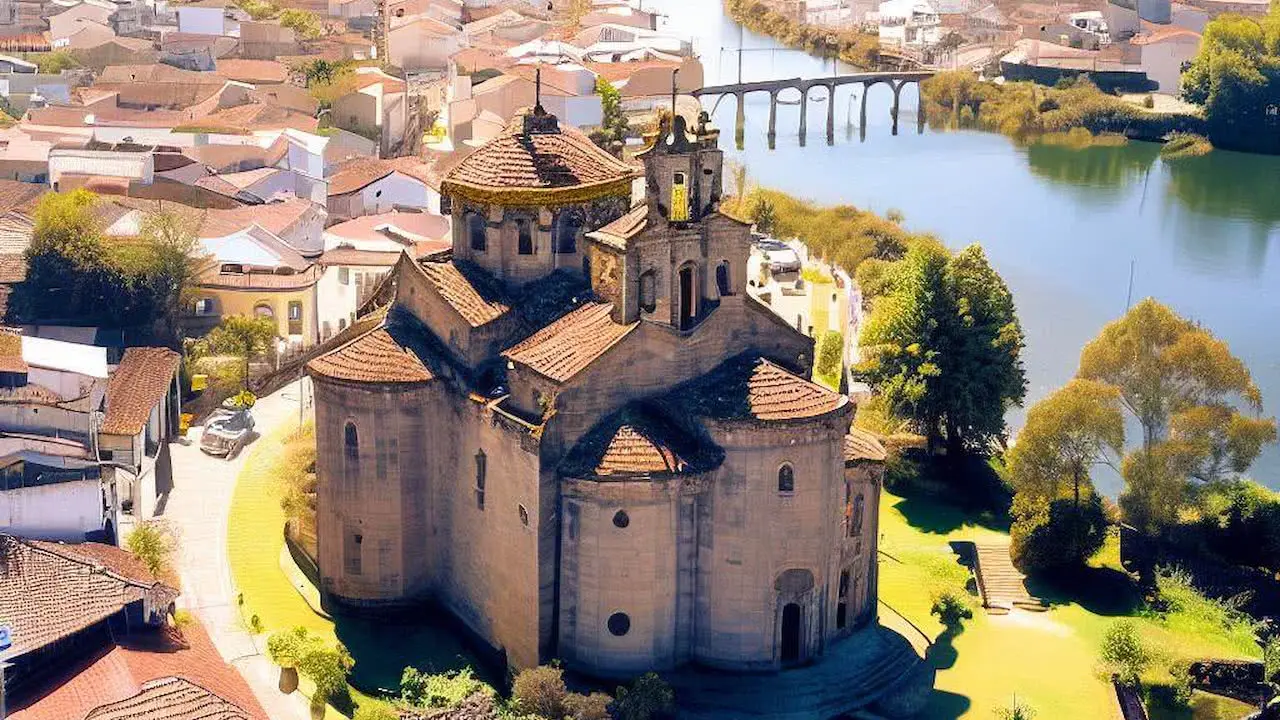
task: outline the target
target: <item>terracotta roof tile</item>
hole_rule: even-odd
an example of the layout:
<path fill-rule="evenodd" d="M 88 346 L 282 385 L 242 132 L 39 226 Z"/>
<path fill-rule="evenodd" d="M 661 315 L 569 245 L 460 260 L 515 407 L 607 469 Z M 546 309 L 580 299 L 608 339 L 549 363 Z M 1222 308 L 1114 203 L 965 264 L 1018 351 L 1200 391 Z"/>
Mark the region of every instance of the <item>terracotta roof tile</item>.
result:
<path fill-rule="evenodd" d="M 207 720 L 215 718 L 219 720 L 251 720 L 249 713 L 209 691 L 182 678 L 170 677 L 146 682 L 139 693 L 126 699 L 100 706 L 88 714 L 84 720 Z"/>
<path fill-rule="evenodd" d="M 397 263 L 402 251 L 365 250 L 344 246 L 326 250 L 319 260 L 320 264 L 327 266 L 363 266 L 392 267 Z"/>
<path fill-rule="evenodd" d="M 15 284 L 24 280 L 27 272 L 27 262 L 24 254 L 18 253 L 5 253 L 0 255 L 0 284 Z"/>
<path fill-rule="evenodd" d="M 265 290 L 271 291 L 294 290 L 310 287 L 318 281 L 320 273 L 320 265 L 312 265 L 301 272 L 282 274 L 266 272 L 222 273 L 215 263 L 199 275 L 199 286 L 205 288 Z"/>
<path fill-rule="evenodd" d="M 139 582 L 115 571 L 123 561 L 104 562 L 95 552 L 57 543 L 24 540 L 7 535 L 0 537 L 0 589 L 0 616 L 23 630 L 15 640 L 9 658 L 25 654 L 92 625 L 120 611 L 125 605 L 149 595 L 163 608 L 177 596 L 177 591 L 157 581 Z"/>
<path fill-rule="evenodd" d="M 319 212 L 317 206 L 308 200 L 300 198 L 293 198 L 279 202 L 272 202 L 261 205 L 244 206 L 230 209 L 210 209 L 204 215 L 199 231 L 200 237 L 222 237 L 257 224 L 278 236 L 284 234 L 297 223 L 303 220 L 308 212 Z"/>
<path fill-rule="evenodd" d="M 530 117 L 533 111 L 520 111 L 502 132 L 466 157 L 443 177 L 442 190 L 484 199 L 488 193 L 514 190 L 539 193 L 572 189 L 598 190 L 598 194 L 619 191 L 629 192 L 630 180 L 638 173 L 635 169 L 596 146 L 585 134 L 575 128 L 559 125 L 552 115 Z M 545 129 L 524 132 L 526 118 Z"/>
<path fill-rule="evenodd" d="M 856 428 L 852 428 L 844 441 L 844 458 L 847 463 L 859 461 L 868 461 L 883 462 L 887 456 L 886 450 L 880 440 L 875 434 Z"/>
<path fill-rule="evenodd" d="M 780 421 L 804 419 L 821 416 L 847 406 L 849 400 L 844 396 L 797 376 L 766 359 L 749 355 L 742 355 L 727 361 L 708 373 L 677 388 L 670 396 L 672 401 L 681 405 L 689 414 L 719 419 L 751 419 L 763 421 Z"/>
<path fill-rule="evenodd" d="M 611 318 L 612 304 L 592 302 L 581 306 L 548 325 L 503 353 L 511 361 L 519 363 L 556 382 L 566 382 L 587 367 L 636 328 L 639 323 L 618 324 Z"/>
<path fill-rule="evenodd" d="M 0 180 L 0 212 L 7 212 L 13 210 L 28 210 L 32 208 L 39 197 L 47 192 L 47 188 L 43 185 L 7 180 Z"/>
<path fill-rule="evenodd" d="M 356 157 L 338 164 L 328 178 L 328 195 L 332 197 L 357 191 L 382 178 L 394 172 L 395 168 L 385 161 L 377 158 L 369 157 Z"/>
<path fill-rule="evenodd" d="M 570 476 L 622 479 L 705 472 L 719 465 L 723 458 L 723 451 L 712 443 L 699 429 L 682 427 L 656 407 L 637 403 L 611 415 L 587 432 L 569 453 L 561 467 L 561 473 Z"/>
<path fill-rule="evenodd" d="M 29 367 L 22 355 L 22 342 L 21 335 L 18 331 L 7 328 L 0 328 L 0 372 L 17 373 L 28 373 Z"/>
<path fill-rule="evenodd" d="M 216 61 L 215 74 L 226 79 L 252 84 L 261 83 L 284 83 L 288 78 L 288 71 L 283 64 L 272 60 L 262 60 L 227 58 L 221 58 Z"/>
<path fill-rule="evenodd" d="M 162 400 L 172 384 L 173 376 L 182 360 L 179 354 L 166 348 L 154 347 L 135 347 L 126 349 L 120 363 L 109 379 L 106 394 L 106 411 L 101 430 L 105 434 L 133 435 L 139 432 L 147 422 L 152 409 Z"/>
<path fill-rule="evenodd" d="M 507 313 L 511 308 L 500 286 L 482 270 L 470 265 L 450 261 L 446 262 L 422 262 L 418 265 L 443 299 L 465 320 L 473 327 L 479 327 L 495 320 Z"/>
<path fill-rule="evenodd" d="M 419 383 L 431 381 L 435 376 L 419 356 L 424 350 L 420 343 L 414 343 L 421 338 L 411 338 L 416 329 L 409 324 L 390 318 L 387 322 L 344 345 L 311 361 L 307 366 L 311 374 L 334 379 L 358 382 L 383 383 Z"/>
<path fill-rule="evenodd" d="M 645 230 L 647 223 L 648 206 L 642 203 L 617 219 L 593 232 L 587 233 L 588 237 L 615 248 L 625 250 L 630 240 Z"/>

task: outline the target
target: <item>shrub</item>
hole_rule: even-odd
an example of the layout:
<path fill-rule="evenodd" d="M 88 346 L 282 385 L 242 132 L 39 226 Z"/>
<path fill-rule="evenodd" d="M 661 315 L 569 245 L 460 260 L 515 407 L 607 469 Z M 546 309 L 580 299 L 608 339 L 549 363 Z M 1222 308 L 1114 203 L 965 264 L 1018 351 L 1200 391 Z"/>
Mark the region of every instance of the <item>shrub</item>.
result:
<path fill-rule="evenodd" d="M 468 667 L 461 670 L 437 674 L 429 674 L 423 673 L 412 667 L 406 667 L 403 672 L 400 687 L 402 700 L 410 705 L 432 708 L 452 709 L 476 693 L 494 694 L 492 688 L 474 677 L 472 669 Z"/>
<path fill-rule="evenodd" d="M 1140 634 L 1137 626 L 1132 620 L 1124 619 L 1113 622 L 1105 632 L 1100 649 L 1100 657 L 1105 666 L 1123 683 L 1136 686 L 1141 675 L 1151 660 L 1151 654 Z"/>
<path fill-rule="evenodd" d="M 1166 143 L 1161 147 L 1160 154 L 1161 159 L 1169 160 L 1202 156 L 1212 151 L 1213 147 L 1209 140 L 1203 136 L 1192 133 L 1176 132 L 1170 135 Z"/>
<path fill-rule="evenodd" d="M 330 648 L 317 641 L 308 643 L 308 649 L 299 659 L 297 668 L 301 674 L 309 679 L 315 684 L 316 691 L 312 698 L 312 703 L 317 706 L 342 698 L 347 690 L 347 676 L 354 664 L 354 660 L 341 642 Z"/>
<path fill-rule="evenodd" d="M 576 693 L 569 693 L 564 699 L 564 709 L 565 715 L 573 720 L 611 720 L 609 708 L 614 699 L 609 695 L 601 692 L 594 692 L 588 695 L 584 695 Z"/>
<path fill-rule="evenodd" d="M 944 587 L 935 591 L 930 612 L 938 618 L 941 623 L 948 628 L 958 628 L 963 621 L 973 618 L 973 612 L 967 596 L 957 589 L 949 587 Z"/>
<path fill-rule="evenodd" d="M 1080 566 L 1102 548 L 1107 536 L 1106 514 L 1099 496 L 1090 492 L 1081 501 L 1078 510 L 1072 498 L 1059 498 L 1051 501 L 1019 492 L 1015 500 L 1013 508 L 1014 521 L 1011 527 L 1011 554 L 1014 564 L 1025 572 L 1067 569 Z"/>
<path fill-rule="evenodd" d="M 1155 105 L 1154 97 L 1152 94 L 1148 94 L 1143 98 L 1142 102 L 1142 106 L 1148 109 L 1153 109 Z"/>
<path fill-rule="evenodd" d="M 630 688 L 618 687 L 616 694 L 617 699 L 614 705 L 614 713 L 617 720 L 648 720 L 666 715 L 674 710 L 674 693 L 671 687 L 655 673 L 650 672 L 643 675 L 635 680 Z"/>
<path fill-rule="evenodd" d="M 837 331 L 828 331 L 821 338 L 817 352 L 817 362 L 815 368 L 815 374 L 826 386 L 838 389 L 840 382 L 840 375 L 843 353 L 843 338 L 841 333 Z"/>
<path fill-rule="evenodd" d="M 1035 710 L 1030 706 L 1017 700 L 1015 697 L 1010 706 L 996 709 L 994 714 L 998 720 L 1034 720 L 1037 714 Z"/>
<path fill-rule="evenodd" d="M 563 678 L 563 670 L 554 664 L 521 670 L 514 679 L 512 690 L 512 698 L 514 706 L 519 712 L 549 718 L 562 718 L 565 713 L 565 702 L 567 691 Z"/>
<path fill-rule="evenodd" d="M 1208 598 L 1196 588 L 1190 574 L 1178 568 L 1161 567 L 1156 569 L 1155 578 L 1156 592 L 1153 605 L 1161 614 L 1166 625 L 1171 626 L 1190 634 L 1219 637 L 1243 653 L 1254 654 L 1258 649 L 1256 638 L 1257 623 L 1239 609 L 1248 597 L 1241 595 L 1226 599 Z"/>
<path fill-rule="evenodd" d="M 269 636 L 267 644 L 267 654 L 270 661 L 282 668 L 297 668 L 302 657 L 307 651 L 309 645 L 315 640 L 309 634 L 308 630 L 302 626 L 297 626 L 291 629 L 276 631 Z"/>
<path fill-rule="evenodd" d="M 143 562 L 153 575 L 159 576 L 169 568 L 172 555 L 177 547 L 177 538 L 172 528 L 163 520 L 149 520 L 141 523 L 131 532 L 126 541 L 126 548 Z"/>

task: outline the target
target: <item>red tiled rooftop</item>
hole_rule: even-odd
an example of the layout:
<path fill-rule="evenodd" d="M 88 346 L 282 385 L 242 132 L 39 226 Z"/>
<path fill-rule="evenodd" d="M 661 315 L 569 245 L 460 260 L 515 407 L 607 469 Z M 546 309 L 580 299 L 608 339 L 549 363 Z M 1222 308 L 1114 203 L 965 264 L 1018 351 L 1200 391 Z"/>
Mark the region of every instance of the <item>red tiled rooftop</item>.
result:
<path fill-rule="evenodd" d="M 418 383 L 431 381 L 435 376 L 414 351 L 396 339 L 384 324 L 340 347 L 311 361 L 307 367 L 312 374 L 333 379 L 359 382 L 382 383 Z"/>
<path fill-rule="evenodd" d="M 442 298 L 465 320 L 473 327 L 479 327 L 497 319 L 509 311 L 510 307 L 497 284 L 480 270 L 468 266 L 464 268 L 452 261 L 448 262 L 423 262 L 417 264 Z"/>
<path fill-rule="evenodd" d="M 170 388 L 181 359 L 179 354 L 166 348 L 154 347 L 134 347 L 126 349 L 120 363 L 109 379 L 106 394 L 106 411 L 101 431 L 108 434 L 127 435 L 137 434 L 147 422 L 152 409 L 161 402 Z"/>
<path fill-rule="evenodd" d="M 845 438 L 843 449 L 845 462 L 869 461 L 882 462 L 888 457 L 886 451 L 880 440 L 875 434 L 853 427 Z"/>
<path fill-rule="evenodd" d="M 591 238 L 613 247 L 625 250 L 631 238 L 641 233 L 647 226 L 648 205 L 640 204 L 622 216 L 593 232 L 587 234 Z"/>
<path fill-rule="evenodd" d="M 770 422 L 807 419 L 825 415 L 848 405 L 846 397 L 800 377 L 766 359 L 749 355 L 745 355 L 728 360 L 710 372 L 678 388 L 672 395 L 672 401 L 683 406 L 685 411 L 696 416 L 727 420 L 746 419 Z"/>
<path fill-rule="evenodd" d="M 216 263 L 200 274 L 199 285 L 205 288 L 228 289 L 240 289 L 274 291 L 295 290 L 307 288 L 315 284 L 319 278 L 320 270 L 319 265 L 313 265 L 302 271 L 288 274 L 281 274 L 266 272 L 222 273 Z"/>
<path fill-rule="evenodd" d="M 632 167 L 601 149 L 579 130 L 561 124 L 553 130 L 524 132 L 525 117 L 530 111 L 519 112 L 503 131 L 457 164 L 443 177 L 442 190 L 489 200 L 489 194 L 507 191 L 523 191 L 519 194 L 561 192 L 567 189 L 594 190 L 599 194 L 629 190 L 631 179 L 638 173 Z"/>
<path fill-rule="evenodd" d="M 391 164 L 381 159 L 370 157 L 356 157 L 338 164 L 328 178 L 328 195 L 331 197 L 355 192 L 388 175 L 395 171 Z"/>
<path fill-rule="evenodd" d="M 614 322 L 611 316 L 613 305 L 605 303 L 588 303 L 566 314 L 503 353 L 510 360 L 528 367 L 539 374 L 556 382 L 566 382 L 587 367 L 636 328 L 639 323 L 621 324 Z"/>

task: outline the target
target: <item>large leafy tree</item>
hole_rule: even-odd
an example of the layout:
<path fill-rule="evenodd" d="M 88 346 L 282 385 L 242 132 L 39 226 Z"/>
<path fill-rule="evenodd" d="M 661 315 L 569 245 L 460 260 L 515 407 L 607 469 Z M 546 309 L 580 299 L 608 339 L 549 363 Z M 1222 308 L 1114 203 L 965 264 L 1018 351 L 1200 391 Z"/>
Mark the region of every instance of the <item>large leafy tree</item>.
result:
<path fill-rule="evenodd" d="M 971 246 L 952 258 L 939 246 L 920 244 L 888 268 L 884 294 L 876 300 L 860 340 L 865 356 L 858 370 L 884 398 L 893 413 L 910 421 L 929 439 L 931 448 L 944 437 L 950 454 L 984 450 L 1005 432 L 1004 414 L 1010 406 L 1021 402 L 1025 394 L 1025 375 L 1020 356 L 1024 339 L 1010 292 L 978 246 Z"/>
<path fill-rule="evenodd" d="M 1113 460 L 1124 452 L 1124 418 L 1119 402 L 1119 393 L 1114 387 L 1093 381 L 1077 379 L 1030 407 L 1026 422 L 1008 456 L 1009 472 L 1016 492 L 1013 508 L 1015 518 L 1013 530 L 1015 559 L 1025 567 L 1080 566 L 1099 548 L 1105 521 L 1091 479 L 1091 470 L 1098 465 L 1116 466 Z"/>
<path fill-rule="evenodd" d="M 226 317 L 208 335 L 205 340 L 210 350 L 217 353 L 232 355 L 242 358 L 243 364 L 242 382 L 247 386 L 249 370 L 248 366 L 250 358 L 269 350 L 278 333 L 275 321 L 269 318 L 231 315 Z"/>
<path fill-rule="evenodd" d="M 619 152 L 629 130 L 627 118 L 622 108 L 621 93 L 605 77 L 601 76 L 596 79 L 595 91 L 601 98 L 602 116 L 601 127 L 590 135 L 596 144 L 610 152 Z"/>
<path fill-rule="evenodd" d="M 1273 3 L 1272 12 L 1261 18 L 1227 14 L 1214 19 L 1205 28 L 1198 53 L 1182 76 L 1181 85 L 1184 98 L 1204 107 L 1210 138 L 1216 145 L 1267 152 L 1280 151 L 1280 118 L 1270 111 L 1280 105 L 1280 11 Z"/>
<path fill-rule="evenodd" d="M 1142 446 L 1126 457 L 1121 470 L 1127 485 L 1120 503 L 1130 521 L 1155 532 L 1175 521 L 1178 510 L 1186 504 L 1191 480 L 1208 482 L 1234 478 L 1246 471 L 1266 444 L 1276 439 L 1276 420 L 1262 416 L 1262 396 L 1245 364 L 1232 354 L 1224 341 L 1152 299 L 1145 299 L 1119 320 L 1108 325 L 1082 352 L 1079 376 L 1110 384 L 1118 390 L 1122 404 L 1138 421 L 1142 430 Z"/>

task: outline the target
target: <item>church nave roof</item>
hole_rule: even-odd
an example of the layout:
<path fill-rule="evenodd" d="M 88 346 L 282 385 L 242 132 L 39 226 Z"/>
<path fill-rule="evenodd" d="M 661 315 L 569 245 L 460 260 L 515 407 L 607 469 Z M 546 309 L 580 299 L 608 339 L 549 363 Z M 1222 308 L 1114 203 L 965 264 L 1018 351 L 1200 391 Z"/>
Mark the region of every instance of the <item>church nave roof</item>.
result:
<path fill-rule="evenodd" d="M 668 397 L 693 415 L 718 419 L 752 419 L 766 422 L 796 420 L 818 417 L 834 411 L 848 404 L 848 398 L 796 375 L 765 358 L 746 354 L 728 360 L 710 372 L 675 389 Z"/>
<path fill-rule="evenodd" d="M 383 323 L 332 351 L 310 361 L 307 366 L 311 374 L 338 380 L 373 383 L 420 383 L 432 380 L 437 376 L 424 361 L 430 352 L 422 341 L 428 334 L 402 311 L 393 310 Z"/>
<path fill-rule="evenodd" d="M 504 352 L 503 356 L 514 362 L 519 363 L 555 382 L 566 382 L 584 369 L 634 330 L 640 323 L 622 324 L 616 323 L 611 316 L 613 305 L 607 303 L 589 302 L 571 311 Z"/>

